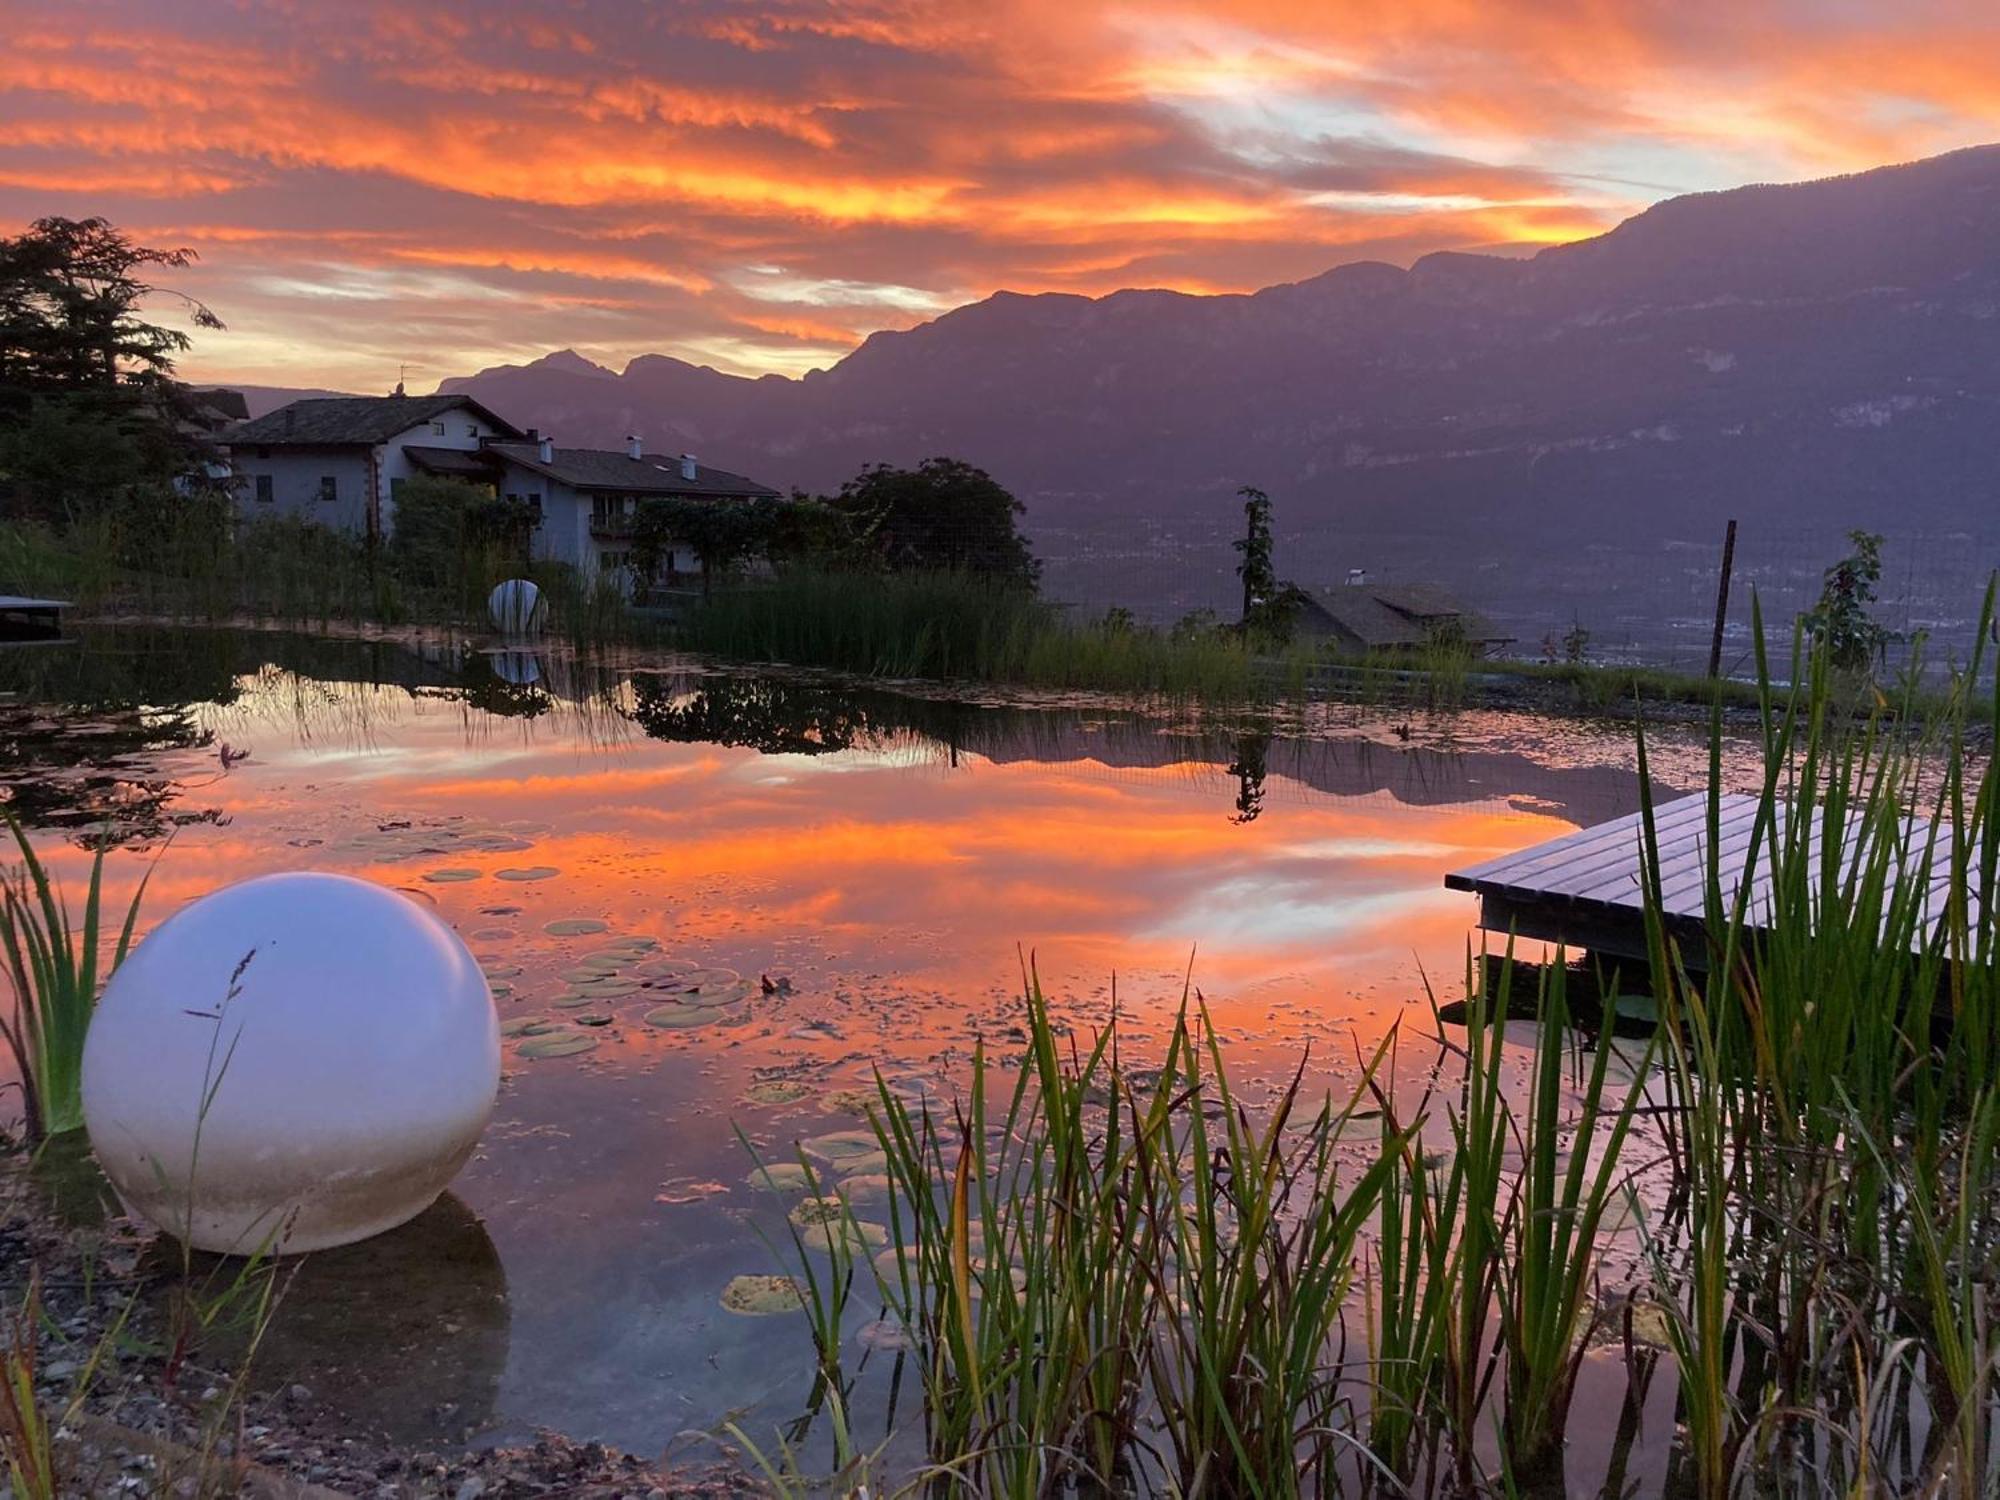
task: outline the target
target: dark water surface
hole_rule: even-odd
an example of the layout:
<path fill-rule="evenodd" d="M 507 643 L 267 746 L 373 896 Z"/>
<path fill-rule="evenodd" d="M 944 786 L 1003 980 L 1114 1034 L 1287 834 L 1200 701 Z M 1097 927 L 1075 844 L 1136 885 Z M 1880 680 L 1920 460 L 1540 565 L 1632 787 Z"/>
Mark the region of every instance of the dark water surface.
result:
<path fill-rule="evenodd" d="M 735 1316 L 717 1302 L 732 1276 L 782 1269 L 758 1231 L 782 1241 L 788 1197 L 752 1191 L 738 1127 L 769 1157 L 796 1159 L 796 1142 L 860 1126 L 851 1095 L 880 1068 L 908 1098 L 952 1097 L 978 1038 L 1004 1052 L 1018 1024 L 1021 954 L 1030 951 L 1063 1019 L 1086 1026 L 1109 1016 L 1113 975 L 1130 1043 L 1158 1046 L 1189 975 L 1212 1008 L 1239 1082 L 1271 1088 L 1311 1043 L 1313 1085 L 1341 1092 L 1359 1076 L 1357 1053 L 1399 1022 L 1414 1034 L 1401 1066 L 1435 1062 L 1424 975 L 1446 1000 L 1460 993 L 1474 908 L 1440 884 L 1446 870 L 1633 810 L 1638 798 L 1628 730 L 1475 712 L 1434 720 L 1391 709 L 1327 708 L 1274 725 L 1198 726 L 1091 703 L 975 701 L 658 661 L 583 667 L 558 655 L 495 656 L 450 643 L 332 641 L 268 633 L 121 628 L 0 659 L 0 782 L 71 889 L 81 889 L 88 839 L 107 824 L 122 842 L 107 870 L 115 905 L 157 856 L 144 914 L 151 923 L 217 885 L 282 868 L 334 869 L 405 889 L 457 928 L 490 973 L 503 1023 L 540 1019 L 595 1043 L 576 1055 L 533 1059 L 510 1037 L 498 1110 L 477 1154 L 442 1203 L 402 1231 L 309 1261 L 289 1293 L 264 1358 L 268 1377 L 302 1381 L 361 1420 L 415 1441 L 511 1438 L 543 1425 L 655 1455 L 739 1412 L 760 1432 L 800 1411 L 811 1379 L 803 1318 Z M 668 957 L 741 975 L 706 1026 L 664 1031 L 642 1021 L 672 974 Z M 1591 1356 L 1570 1465 L 1601 1476 L 1623 1388 L 1622 1364 Z M 879 1441 L 890 1380 L 879 1356 L 857 1387 L 857 1424 Z M 1703 751 L 1667 743 L 1664 779 L 1692 785 Z"/>

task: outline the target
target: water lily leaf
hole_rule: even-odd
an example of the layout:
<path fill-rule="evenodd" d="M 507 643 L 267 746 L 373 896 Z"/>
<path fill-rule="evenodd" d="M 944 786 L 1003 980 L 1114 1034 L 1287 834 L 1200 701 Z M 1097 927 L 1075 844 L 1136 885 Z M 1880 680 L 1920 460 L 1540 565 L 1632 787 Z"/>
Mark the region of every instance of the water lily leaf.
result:
<path fill-rule="evenodd" d="M 823 1096 L 821 1106 L 824 1111 L 830 1113 L 843 1113 L 865 1117 L 870 1109 L 880 1107 L 880 1097 L 872 1087 L 852 1087 L 834 1090 Z"/>
<path fill-rule="evenodd" d="M 803 1164 L 795 1162 L 771 1162 L 756 1169 L 745 1179 L 748 1185 L 761 1191 L 782 1192 L 800 1191 L 810 1185 L 809 1176 Z"/>
<path fill-rule="evenodd" d="M 699 966 L 688 960 L 670 957 L 648 959 L 638 964 L 633 972 L 645 978 L 661 981 L 674 980 L 685 974 L 697 971 Z"/>
<path fill-rule="evenodd" d="M 867 1350 L 888 1353 L 906 1353 L 916 1349 L 915 1339 L 901 1323 L 886 1318 L 863 1325 L 856 1333 L 856 1340 Z"/>
<path fill-rule="evenodd" d="M 747 1316 L 763 1316 L 795 1311 L 804 1307 L 804 1299 L 797 1285 L 789 1277 L 770 1275 L 738 1275 L 727 1284 L 720 1296 L 720 1304 L 726 1311 Z"/>
<path fill-rule="evenodd" d="M 887 1244 L 889 1236 L 885 1226 L 868 1221 L 843 1219 L 801 1226 L 797 1230 L 800 1242 L 808 1249 L 831 1253 L 839 1247 L 853 1254 L 866 1254 Z"/>
<path fill-rule="evenodd" d="M 791 1222 L 797 1227 L 803 1228 L 840 1221 L 845 1215 L 846 1210 L 840 1198 L 828 1196 L 808 1196 L 793 1207 L 788 1216 Z"/>
<path fill-rule="evenodd" d="M 744 1102 L 760 1106 L 779 1106 L 796 1102 L 810 1096 L 813 1087 L 801 1081 L 789 1079 L 774 1079 L 756 1083 L 747 1088 L 742 1097 Z"/>
<path fill-rule="evenodd" d="M 800 1142 L 802 1149 L 810 1156 L 837 1166 L 862 1158 L 882 1155 L 878 1138 L 872 1131 L 854 1130 L 829 1133 Z"/>
<path fill-rule="evenodd" d="M 499 963 L 490 965 L 482 965 L 482 971 L 489 980 L 516 978 L 524 972 L 522 965 Z"/>
<path fill-rule="evenodd" d="M 750 991 L 748 984 L 739 980 L 711 987 L 689 988 L 683 989 L 679 996 L 682 1003 L 710 1008 L 718 1008 L 737 1004 L 748 998 Z"/>
<path fill-rule="evenodd" d="M 421 878 L 429 883 L 455 883 L 476 880 L 482 877 L 482 872 L 476 869 L 466 868 L 442 868 L 425 872 Z"/>
<path fill-rule="evenodd" d="M 617 966 L 597 963 L 584 963 L 572 967 L 561 972 L 559 977 L 567 981 L 581 983 L 609 977 L 617 973 Z"/>
<path fill-rule="evenodd" d="M 538 1017 L 522 1016 L 511 1018 L 501 1023 L 499 1030 L 503 1037 L 531 1035 L 556 1029 L 554 1024 Z"/>
<path fill-rule="evenodd" d="M 637 992 L 641 988 L 635 980 L 608 978 L 584 982 L 577 986 L 578 992 L 586 996 L 603 999 L 620 998 Z"/>
<path fill-rule="evenodd" d="M 837 1190 L 841 1197 L 851 1204 L 867 1204 L 886 1201 L 890 1194 L 891 1184 L 890 1179 L 886 1174 L 869 1172 L 844 1177 L 839 1181 Z"/>
<path fill-rule="evenodd" d="M 607 932 L 609 924 L 599 919 L 571 918 L 552 921 L 544 925 L 544 932 L 553 936 L 576 936 Z"/>
<path fill-rule="evenodd" d="M 604 1027 L 610 1025 L 614 1018 L 610 1013 L 577 1014 L 571 1017 L 574 1024 L 589 1027 Z"/>
<path fill-rule="evenodd" d="M 555 867 L 543 866 L 501 869 L 494 872 L 494 878 L 507 881 L 520 882 L 538 881 L 556 876 L 561 872 Z"/>
<path fill-rule="evenodd" d="M 1656 1024 L 1659 1019 L 1657 1001 L 1654 996 L 1641 994 L 1619 994 L 1615 998 L 1613 1007 L 1616 1015 L 1621 1019 L 1652 1024 Z"/>
<path fill-rule="evenodd" d="M 704 1026 L 717 1019 L 718 1013 L 698 1007 L 674 1004 L 657 1007 L 646 1012 L 642 1018 L 649 1025 L 663 1029 L 681 1030 Z"/>
<path fill-rule="evenodd" d="M 572 1033 L 563 1032 L 530 1037 L 518 1048 L 519 1056 L 534 1059 L 545 1059 L 567 1057 L 592 1050 L 598 1046 L 599 1038 Z"/>

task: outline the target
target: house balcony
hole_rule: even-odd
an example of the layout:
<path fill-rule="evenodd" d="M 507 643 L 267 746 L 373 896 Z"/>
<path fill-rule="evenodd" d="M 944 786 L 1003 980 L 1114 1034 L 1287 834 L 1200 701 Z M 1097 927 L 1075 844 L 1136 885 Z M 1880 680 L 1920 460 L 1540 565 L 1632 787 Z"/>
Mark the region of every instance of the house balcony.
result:
<path fill-rule="evenodd" d="M 628 540 L 634 535 L 634 517 L 627 515 L 599 515 L 593 514 L 590 524 L 590 535 L 595 540 Z"/>

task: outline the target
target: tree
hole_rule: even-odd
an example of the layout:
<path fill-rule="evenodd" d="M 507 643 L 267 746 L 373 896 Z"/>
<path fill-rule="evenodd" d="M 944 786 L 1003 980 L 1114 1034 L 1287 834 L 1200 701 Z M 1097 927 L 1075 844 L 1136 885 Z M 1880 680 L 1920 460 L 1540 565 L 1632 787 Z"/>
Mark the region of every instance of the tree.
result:
<path fill-rule="evenodd" d="M 1240 628 L 1247 634 L 1279 640 L 1288 639 L 1298 610 L 1305 600 L 1304 592 L 1292 583 L 1279 580 L 1275 571 L 1271 500 L 1265 492 L 1247 485 L 1237 492 L 1244 499 L 1245 535 L 1231 544 L 1241 557 L 1236 571 L 1244 586 Z"/>
<path fill-rule="evenodd" d="M 405 581 L 424 587 L 450 586 L 483 592 L 487 584 L 484 553 L 497 552 L 517 558 L 526 566 L 534 513 L 524 502 L 499 499 L 486 487 L 458 479 L 426 476 L 410 479 L 399 487 L 395 499 L 395 523 L 388 550 L 392 563 Z"/>
<path fill-rule="evenodd" d="M 1826 647 L 1831 664 L 1846 671 L 1865 671 L 1895 635 L 1873 618 L 1868 607 L 1877 601 L 1876 589 L 1881 577 L 1882 536 L 1857 529 L 1846 534 L 1854 551 L 1826 571 L 1819 600 L 1814 609 L 1801 618 L 1807 633 Z"/>
<path fill-rule="evenodd" d="M 855 553 L 891 570 L 974 573 L 1032 589 L 1038 583 L 1039 567 L 1018 527 L 1026 507 L 984 471 L 956 458 L 936 457 L 908 470 L 875 463 L 848 481 L 828 503 L 851 522 Z"/>
<path fill-rule="evenodd" d="M 671 496 L 641 500 L 631 533 L 630 564 L 643 586 L 656 575 L 661 558 L 676 544 L 691 549 L 701 564 L 704 598 L 711 594 L 715 577 L 726 575 L 753 558 L 762 557 L 775 561 L 836 545 L 831 539 L 841 533 L 840 519 L 821 502 L 797 494 L 790 498 L 760 497 L 751 500 L 705 499 Z"/>
<path fill-rule="evenodd" d="M 175 357 L 190 347 L 188 334 L 143 319 L 140 308 L 164 290 L 148 279 L 153 268 L 182 268 L 195 261 L 192 250 L 138 246 L 104 219 L 41 218 L 20 236 L 0 239 L 0 473 L 25 507 L 71 523 L 79 518 L 77 494 L 57 488 L 31 461 L 40 444 L 24 436 L 27 429 L 64 434 L 98 450 L 100 469 L 115 455 L 115 470 L 92 475 L 89 499 L 120 501 L 138 489 L 200 472 L 206 454 L 186 388 L 173 379 Z M 170 291 L 183 302 L 195 327 L 221 329 L 222 323 L 203 303 Z"/>

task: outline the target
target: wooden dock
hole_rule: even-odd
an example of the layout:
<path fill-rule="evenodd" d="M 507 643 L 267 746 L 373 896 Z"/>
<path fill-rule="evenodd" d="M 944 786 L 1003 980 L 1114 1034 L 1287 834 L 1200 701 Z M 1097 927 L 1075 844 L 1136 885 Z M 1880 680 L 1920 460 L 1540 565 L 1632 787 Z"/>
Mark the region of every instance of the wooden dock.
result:
<path fill-rule="evenodd" d="M 1480 927 L 1613 957 L 1645 961 L 1643 815 L 1633 814 L 1447 875 L 1445 886 L 1480 897 Z M 1706 894 L 1711 868 L 1707 794 L 1697 793 L 1655 806 L 1662 900 L 1669 932 L 1686 940 L 1700 936 L 1706 924 Z M 1730 793 L 1720 798 L 1716 867 L 1725 901 L 1733 901 L 1748 880 L 1745 924 L 1754 930 L 1766 927 L 1771 909 L 1767 844 L 1751 854 L 1758 804 L 1756 797 Z M 1923 873 L 1928 888 L 1926 926 L 1942 917 L 1949 888 L 1952 846 L 1949 827 L 1938 828 L 1931 868 Z M 1909 854 L 1920 860 L 1932 832 L 1927 821 L 1911 819 L 1905 825 Z M 1859 859 L 1868 840 L 1857 825 L 1847 858 Z M 1688 941 L 1683 951 L 1690 963 L 1700 963 L 1701 946 Z M 1811 847 L 1818 849 L 1821 830 L 1814 826 Z"/>
<path fill-rule="evenodd" d="M 0 594 L 0 641 L 43 641 L 61 639 L 61 612 L 71 606 L 66 601 Z"/>

